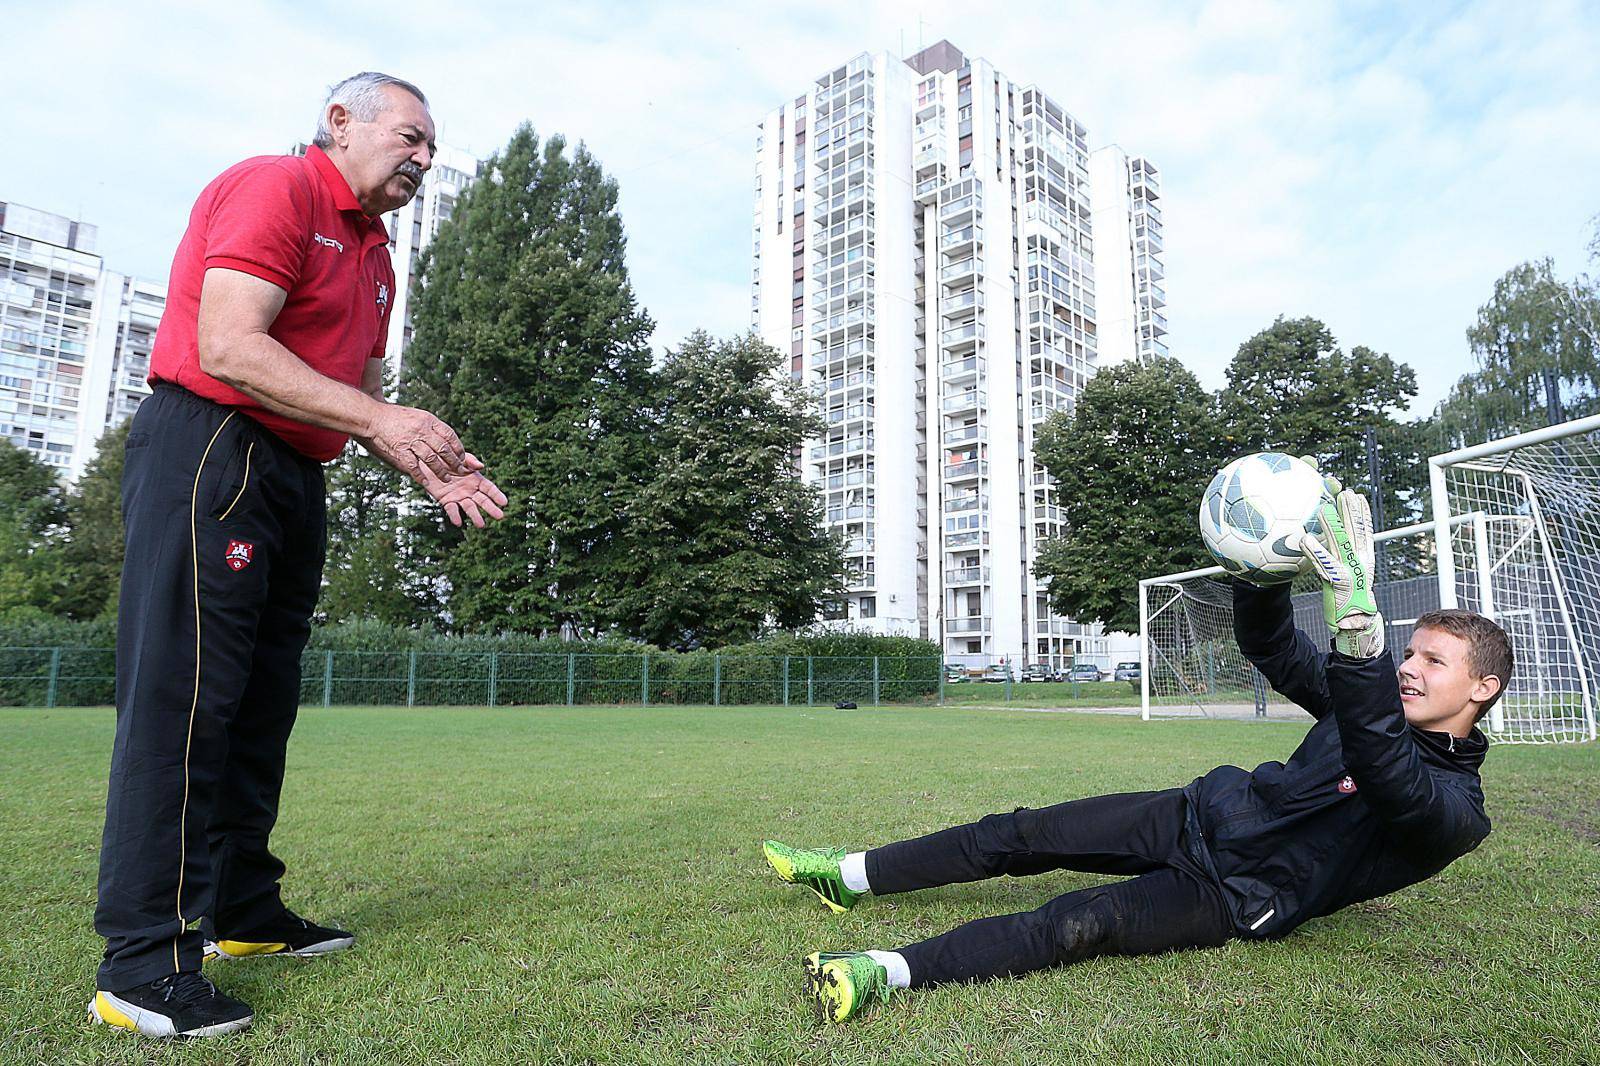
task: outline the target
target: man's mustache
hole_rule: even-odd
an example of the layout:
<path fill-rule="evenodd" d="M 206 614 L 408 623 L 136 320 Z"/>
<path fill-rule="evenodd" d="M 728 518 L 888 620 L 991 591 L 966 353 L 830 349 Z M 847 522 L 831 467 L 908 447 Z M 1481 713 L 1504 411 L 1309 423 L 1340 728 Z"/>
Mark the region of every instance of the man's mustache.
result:
<path fill-rule="evenodd" d="M 408 162 L 402 164 L 397 168 L 396 173 L 411 179 L 414 185 L 420 187 L 423 179 L 423 171 L 416 163 Z"/>

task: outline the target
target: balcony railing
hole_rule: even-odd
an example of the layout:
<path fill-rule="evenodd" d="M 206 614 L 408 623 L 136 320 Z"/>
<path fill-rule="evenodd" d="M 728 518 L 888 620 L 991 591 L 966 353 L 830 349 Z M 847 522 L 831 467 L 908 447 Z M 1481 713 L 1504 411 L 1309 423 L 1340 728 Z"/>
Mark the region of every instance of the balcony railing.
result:
<path fill-rule="evenodd" d="M 975 389 L 944 397 L 941 403 L 941 410 L 946 413 L 975 409 L 985 407 L 988 401 L 984 391 Z"/>
<path fill-rule="evenodd" d="M 982 584 L 990 581 L 990 567 L 976 567 L 974 568 L 945 570 L 945 583 L 949 585 Z"/>
<path fill-rule="evenodd" d="M 969 425 L 945 431 L 942 437 L 943 443 L 947 446 L 958 445 L 968 441 L 987 439 L 987 427 L 982 425 Z"/>
<path fill-rule="evenodd" d="M 991 625 L 991 620 L 989 616 L 969 616 L 965 617 L 947 618 L 944 623 L 944 627 L 947 633 L 978 633 L 990 631 Z"/>
<path fill-rule="evenodd" d="M 981 356 L 972 355 L 962 359 L 944 361 L 941 366 L 940 377 L 947 382 L 958 382 L 969 376 L 986 374 L 987 360 Z"/>
<path fill-rule="evenodd" d="M 956 513 L 980 509 L 986 509 L 988 504 L 988 495 L 974 494 L 944 500 L 943 509 L 945 513 Z"/>
<path fill-rule="evenodd" d="M 982 272 L 983 264 L 981 259 L 974 257 L 970 257 L 943 267 L 940 272 L 941 282 L 948 283 L 954 279 L 963 278 Z"/>
<path fill-rule="evenodd" d="M 946 550 L 953 549 L 988 545 L 988 532 L 981 530 L 974 530 L 945 535 L 943 543 Z"/>
<path fill-rule="evenodd" d="M 963 463 L 949 464 L 944 467 L 944 475 L 947 481 L 955 481 L 975 477 L 988 477 L 988 463 L 983 460 L 970 460 Z"/>
<path fill-rule="evenodd" d="M 985 339 L 985 330 L 983 324 L 969 323 L 964 325 L 942 331 L 940 337 L 942 346 L 952 349 L 969 348 L 974 344 Z"/>
<path fill-rule="evenodd" d="M 982 309 L 983 303 L 979 289 L 973 288 L 959 293 L 947 299 L 941 301 L 939 309 L 942 316 L 953 317 L 964 314 L 970 314 L 976 309 Z"/>

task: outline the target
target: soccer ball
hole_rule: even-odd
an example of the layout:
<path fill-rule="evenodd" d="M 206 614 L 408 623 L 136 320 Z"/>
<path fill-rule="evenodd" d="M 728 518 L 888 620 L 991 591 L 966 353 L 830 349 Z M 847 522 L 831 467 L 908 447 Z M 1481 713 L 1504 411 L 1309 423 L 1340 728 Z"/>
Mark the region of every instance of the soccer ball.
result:
<path fill-rule="evenodd" d="M 1199 510 L 1199 523 L 1205 546 L 1226 571 L 1260 586 L 1290 582 L 1300 570 L 1304 557 L 1299 543 L 1304 532 L 1321 533 L 1319 507 L 1330 498 L 1319 470 L 1304 460 L 1275 451 L 1240 456 L 1219 471 L 1205 490 Z"/>

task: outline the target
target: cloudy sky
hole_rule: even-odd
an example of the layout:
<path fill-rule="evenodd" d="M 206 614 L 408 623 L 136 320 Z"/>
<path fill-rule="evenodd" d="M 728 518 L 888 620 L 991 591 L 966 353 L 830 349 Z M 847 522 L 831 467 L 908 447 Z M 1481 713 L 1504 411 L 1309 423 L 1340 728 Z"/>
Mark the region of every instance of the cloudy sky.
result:
<path fill-rule="evenodd" d="M 1600 200 L 1600 5 L 1580 0 L 1522 3 L 1273 2 L 1000 4 L 928 3 L 687 4 L 346 3 L 126 3 L 0 0 L 8 77 L 0 118 L 0 198 L 78 217 L 99 227 L 101 251 L 111 268 L 163 278 L 195 194 L 227 164 L 308 138 L 326 86 L 349 72 L 378 68 L 418 82 L 430 96 L 443 141 L 487 155 L 521 122 L 586 143 L 620 183 L 634 282 L 667 347 L 698 326 L 724 335 L 747 327 L 753 130 L 764 113 L 863 50 L 909 54 L 942 38 L 991 61 L 1017 84 L 1037 84 L 1088 127 L 1092 147 L 1115 141 L 1163 168 L 1172 350 L 1214 388 L 1238 343 L 1280 314 L 1321 317 L 1344 345 L 1367 344 L 1416 366 L 1421 392 L 1413 410 L 1428 411 L 1469 363 L 1463 333 L 1499 273 L 1525 259 L 1551 255 L 1563 275 L 1591 268 L 1583 253 Z"/>

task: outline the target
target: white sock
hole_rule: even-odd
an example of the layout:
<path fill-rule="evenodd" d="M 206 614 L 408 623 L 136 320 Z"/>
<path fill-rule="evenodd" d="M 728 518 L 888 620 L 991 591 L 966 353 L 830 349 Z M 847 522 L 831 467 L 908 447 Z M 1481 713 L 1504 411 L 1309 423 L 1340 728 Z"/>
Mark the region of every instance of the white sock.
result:
<path fill-rule="evenodd" d="M 889 986 L 895 988 L 909 988 L 910 976 L 908 964 L 900 953 L 874 950 L 870 950 L 864 953 L 884 967 L 887 972 Z"/>
<path fill-rule="evenodd" d="M 865 852 L 847 853 L 840 863 L 840 874 L 845 887 L 854 892 L 871 892 L 870 886 L 867 878 L 865 864 Z"/>

